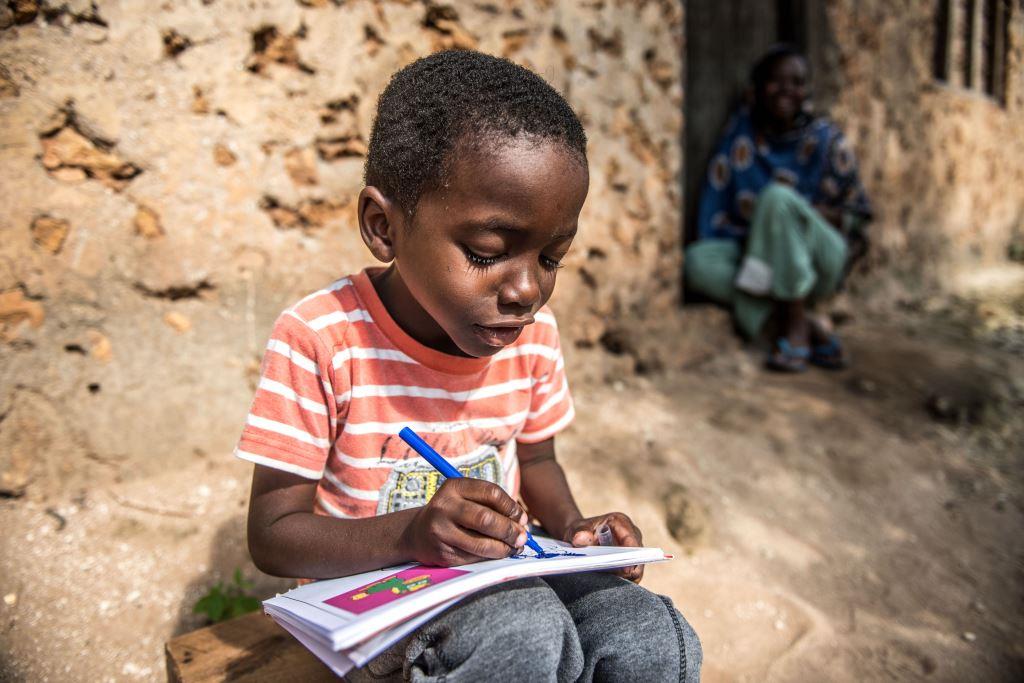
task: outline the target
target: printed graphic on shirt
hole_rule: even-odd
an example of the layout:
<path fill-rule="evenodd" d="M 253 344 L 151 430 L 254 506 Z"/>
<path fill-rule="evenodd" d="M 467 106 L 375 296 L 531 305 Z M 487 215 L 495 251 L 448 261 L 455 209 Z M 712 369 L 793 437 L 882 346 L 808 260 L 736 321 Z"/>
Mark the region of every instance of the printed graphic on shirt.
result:
<path fill-rule="evenodd" d="M 429 501 L 446 478 L 419 457 L 402 461 L 395 464 L 381 490 L 376 514 L 383 514 L 423 506 Z M 456 469 L 465 477 L 485 480 L 503 486 L 504 480 L 502 465 L 497 446 L 488 446 L 477 455 L 456 465 Z"/>

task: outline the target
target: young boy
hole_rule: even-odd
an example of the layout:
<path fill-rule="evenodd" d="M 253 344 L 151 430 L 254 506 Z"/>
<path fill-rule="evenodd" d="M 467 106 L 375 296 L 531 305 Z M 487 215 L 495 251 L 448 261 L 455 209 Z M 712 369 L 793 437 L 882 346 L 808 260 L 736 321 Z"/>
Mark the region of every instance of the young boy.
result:
<path fill-rule="evenodd" d="M 551 535 L 579 545 L 596 545 L 598 530 L 607 526 L 618 545 L 639 546 L 642 535 L 624 513 L 582 517 L 555 456 L 554 438 L 574 417 L 555 320 L 546 304 L 554 287 L 557 270 L 572 241 L 589 185 L 585 131 L 567 103 L 540 77 L 507 61 L 461 50 L 430 55 L 397 72 L 379 99 L 358 206 L 359 231 L 372 254 L 389 267 L 366 269 L 303 299 L 279 316 L 271 335 L 258 389 L 236 455 L 255 464 L 248 524 L 249 547 L 256 566 L 273 575 L 314 578 L 336 577 L 410 561 L 448 566 L 507 556 L 523 549 L 528 516 L 517 495 Z M 637 586 L 643 570 L 635 566 L 622 572 L 582 574 L 510 582 L 466 598 L 349 678 L 395 676 L 418 681 L 537 680 L 699 680 L 701 650 L 696 635 L 667 599 Z M 445 481 L 396 436 L 408 424 L 468 476 Z"/>

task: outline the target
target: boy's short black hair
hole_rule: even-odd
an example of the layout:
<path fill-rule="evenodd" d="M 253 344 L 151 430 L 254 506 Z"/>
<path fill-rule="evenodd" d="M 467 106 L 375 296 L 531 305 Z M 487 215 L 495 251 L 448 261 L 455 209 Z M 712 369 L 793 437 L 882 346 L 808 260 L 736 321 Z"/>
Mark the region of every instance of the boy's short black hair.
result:
<path fill-rule="evenodd" d="M 486 146 L 499 137 L 513 137 L 521 134 L 560 141 L 586 164 L 586 136 L 581 123 L 565 99 L 538 75 L 507 60 L 473 51 L 458 50 L 441 52 L 422 58 L 398 71 L 380 96 L 368 148 L 364 176 L 365 184 L 377 187 L 411 216 L 420 197 L 441 185 L 450 153 L 458 142 Z"/>

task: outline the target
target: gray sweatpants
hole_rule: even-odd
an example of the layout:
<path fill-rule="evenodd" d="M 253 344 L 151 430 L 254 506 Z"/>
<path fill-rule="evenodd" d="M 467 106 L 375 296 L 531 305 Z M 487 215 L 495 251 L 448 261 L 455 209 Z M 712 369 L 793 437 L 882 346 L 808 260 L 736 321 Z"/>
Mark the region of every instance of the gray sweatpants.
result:
<path fill-rule="evenodd" d="M 517 580 L 484 590 L 464 599 L 360 669 L 350 672 L 345 679 L 353 683 L 384 680 L 457 683 L 463 681 L 699 681 L 702 653 L 698 636 L 669 600 L 610 573 L 583 573 Z"/>

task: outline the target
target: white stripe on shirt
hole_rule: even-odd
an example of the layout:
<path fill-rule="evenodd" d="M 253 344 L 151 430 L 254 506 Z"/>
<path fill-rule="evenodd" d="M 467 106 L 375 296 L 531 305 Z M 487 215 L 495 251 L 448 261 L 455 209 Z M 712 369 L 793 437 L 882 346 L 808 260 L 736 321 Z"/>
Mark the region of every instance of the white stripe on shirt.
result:
<path fill-rule="evenodd" d="M 317 331 L 329 326 L 343 321 L 352 322 L 360 322 L 358 321 L 372 322 L 372 318 L 366 310 L 360 309 L 354 309 L 350 311 L 335 311 L 310 320 L 307 324 L 312 330 Z"/>
<path fill-rule="evenodd" d="M 389 468 L 411 458 L 400 458 L 358 457 L 341 452 L 335 444 L 333 453 L 341 463 L 359 469 Z M 445 458 L 456 467 L 465 461 L 476 459 L 494 447 L 490 444 L 483 444 L 466 454 L 458 455 L 444 454 Z"/>
<path fill-rule="evenodd" d="M 290 347 L 286 342 L 272 338 L 268 341 L 267 350 L 275 352 L 289 359 L 295 365 L 309 372 L 319 376 L 320 372 L 316 363 L 312 360 Z"/>
<path fill-rule="evenodd" d="M 560 403 L 568 391 L 568 384 L 563 375 L 561 388 L 547 399 L 536 411 L 533 411 L 528 414 L 528 419 L 534 419 L 540 416 L 556 405 Z"/>
<path fill-rule="evenodd" d="M 501 360 L 530 355 L 539 355 L 549 360 L 556 360 L 560 355 L 558 349 L 542 344 L 531 343 L 515 346 L 507 347 L 493 356 L 493 360 Z"/>
<path fill-rule="evenodd" d="M 337 518 L 348 519 L 356 519 L 353 515 L 348 514 L 330 504 L 323 496 L 317 495 L 315 498 L 315 502 L 319 504 L 322 508 L 332 516 Z"/>
<path fill-rule="evenodd" d="M 301 476 L 305 478 L 318 481 L 322 478 L 324 469 L 316 470 L 310 468 L 306 468 L 274 458 L 270 458 L 235 448 L 234 455 L 239 458 L 260 465 L 287 472 Z"/>
<path fill-rule="evenodd" d="M 527 377 L 468 390 L 452 392 L 439 388 L 408 385 L 363 385 L 354 387 L 351 391 L 339 395 L 335 398 L 340 404 L 354 398 L 401 396 L 406 396 L 419 398 L 444 399 L 455 401 L 464 401 L 484 399 L 504 395 L 520 390 L 527 390 L 531 388 L 534 379 Z"/>
<path fill-rule="evenodd" d="M 538 311 L 534 316 L 535 323 L 547 324 L 553 327 L 557 327 L 555 319 L 553 315 L 542 311 Z"/>
<path fill-rule="evenodd" d="M 389 349 L 358 347 L 349 347 L 336 352 L 332 358 L 332 365 L 336 369 L 343 363 L 353 359 L 362 359 L 383 360 L 414 364 L 418 362 L 404 353 L 396 349 Z"/>
<path fill-rule="evenodd" d="M 262 377 L 259 383 L 258 388 L 278 395 L 295 402 L 305 410 L 323 415 L 328 415 L 327 407 L 323 403 L 309 399 L 299 395 L 292 389 L 286 385 L 266 377 Z"/>
<path fill-rule="evenodd" d="M 408 421 L 390 422 L 364 422 L 358 423 L 346 422 L 342 431 L 352 434 L 397 434 L 402 428 L 407 426 L 414 431 L 421 433 L 451 433 L 473 428 L 485 429 L 489 428 L 513 426 L 521 423 L 526 418 L 528 411 L 522 411 L 503 417 L 493 417 L 479 418 L 461 421 L 427 422 L 412 422 Z"/>
<path fill-rule="evenodd" d="M 319 290 L 308 295 L 292 306 L 289 310 L 294 311 L 307 302 L 322 295 L 337 291 L 353 284 L 350 278 L 346 277 L 338 280 L 327 287 Z"/>
<path fill-rule="evenodd" d="M 247 418 L 247 424 L 257 428 L 272 432 L 284 436 L 321 448 L 326 448 L 330 446 L 329 439 L 317 437 L 305 431 L 291 425 L 279 422 L 266 418 L 260 417 L 250 413 Z"/>
<path fill-rule="evenodd" d="M 325 469 L 323 477 L 332 485 L 347 495 L 360 500 L 371 501 L 375 502 L 379 500 L 379 489 L 367 490 L 355 488 L 345 484 L 329 469 Z"/>
<path fill-rule="evenodd" d="M 538 442 L 543 441 L 556 433 L 571 422 L 574 416 L 574 409 L 571 405 L 569 409 L 564 416 L 547 427 L 531 432 L 522 432 L 516 436 L 521 440 L 528 440 L 531 442 Z"/>

